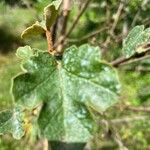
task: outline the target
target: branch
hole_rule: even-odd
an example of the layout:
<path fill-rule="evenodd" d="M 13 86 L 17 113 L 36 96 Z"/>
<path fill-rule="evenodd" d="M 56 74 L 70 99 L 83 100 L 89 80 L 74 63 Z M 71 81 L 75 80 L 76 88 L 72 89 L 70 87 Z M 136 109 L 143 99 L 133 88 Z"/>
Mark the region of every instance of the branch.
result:
<path fill-rule="evenodd" d="M 69 0 L 64 0 L 63 3 L 63 13 L 62 11 L 63 16 L 63 20 L 61 32 L 60 39 L 63 39 L 66 33 L 67 26 L 69 14 L 70 13 L 70 9 L 71 1 Z M 60 54 L 64 46 L 64 42 L 62 42 L 58 45 L 57 50 Z"/>
<path fill-rule="evenodd" d="M 111 62 L 111 65 L 115 67 L 117 67 L 121 66 L 126 65 L 137 62 L 138 61 L 140 61 L 150 58 L 150 55 L 148 55 L 137 58 L 136 57 L 135 55 L 132 56 L 128 58 L 122 57 L 121 57 Z"/>
<path fill-rule="evenodd" d="M 150 110 L 150 107 L 139 107 L 129 106 L 125 106 L 125 109 L 137 112 L 141 112 L 139 111 L 144 112 L 148 112 L 149 114 Z"/>
<path fill-rule="evenodd" d="M 143 20 L 142 25 L 143 23 L 146 27 L 148 25 L 149 27 L 150 23 L 150 19 L 149 18 L 145 18 L 147 19 Z"/>
<path fill-rule="evenodd" d="M 122 118 L 114 119 L 113 119 L 109 121 L 113 124 L 119 124 L 130 123 L 136 121 L 145 121 L 146 120 L 147 121 L 150 117 L 150 116 L 146 115 L 136 116 L 138 115 L 135 116 Z"/>
<path fill-rule="evenodd" d="M 72 25 L 66 34 L 66 35 L 63 36 L 65 37 L 60 37 L 60 40 L 59 38 L 58 43 L 56 43 L 55 47 L 57 47 L 61 44 L 65 42 L 66 38 L 69 37 L 69 36 L 77 24 L 80 18 L 83 14 L 86 9 L 91 1 L 92 0 L 87 0 L 84 5 L 80 12 L 78 14 Z"/>
<path fill-rule="evenodd" d="M 138 19 L 141 12 L 143 8 L 144 6 L 145 8 L 145 4 L 146 6 L 149 0 L 143 0 L 142 3 L 138 9 L 137 13 L 135 15 L 131 24 L 131 27 L 134 27 L 136 23 L 136 22 Z"/>
<path fill-rule="evenodd" d="M 83 14 L 87 8 L 89 4 L 91 1 L 92 0 L 87 0 L 84 5 L 83 7 L 77 16 L 72 25 L 68 31 L 66 35 L 67 38 L 71 33 L 77 24 L 80 18 Z"/>
<path fill-rule="evenodd" d="M 116 27 L 118 22 L 121 15 L 121 13 L 125 4 L 124 2 L 123 4 L 122 0 L 119 5 L 118 9 L 116 13 L 112 27 L 110 31 L 111 34 L 114 34 L 114 31 Z"/>
<path fill-rule="evenodd" d="M 67 41 L 71 43 L 78 42 L 80 42 L 88 39 L 94 36 L 95 36 L 100 33 L 109 28 L 107 27 L 105 27 L 94 31 L 90 33 L 85 36 L 82 37 L 78 39 L 68 39 Z"/>
<path fill-rule="evenodd" d="M 131 59 L 129 58 L 121 57 L 111 62 L 111 65 L 115 67 L 117 67 L 122 63 L 126 62 L 127 61 Z"/>
<path fill-rule="evenodd" d="M 71 1 L 69 0 L 64 0 L 63 3 L 63 16 L 64 18 L 62 28 L 61 35 L 65 35 L 66 34 L 66 30 L 67 26 L 68 18 L 70 11 Z"/>
<path fill-rule="evenodd" d="M 137 71 L 142 72 L 150 72 L 150 67 L 146 67 L 138 66 L 134 69 Z"/>
<path fill-rule="evenodd" d="M 111 135 L 118 145 L 121 150 L 128 150 L 128 149 L 124 144 L 120 136 L 117 127 L 116 129 L 116 125 L 120 125 L 129 123 L 133 123 L 135 121 L 149 121 L 150 117 L 149 115 L 132 116 L 128 117 L 120 118 L 109 120 L 107 118 L 103 113 L 103 116 L 107 119 L 104 119 L 100 120 L 100 125 L 101 123 L 103 127 L 104 125 L 106 129 L 107 127 L 107 133 L 109 133 L 110 134 L 111 132 Z"/>
<path fill-rule="evenodd" d="M 128 149 L 124 144 L 120 136 L 118 131 L 117 130 L 115 126 L 111 121 L 103 119 L 100 123 L 101 123 L 106 126 L 107 130 L 107 135 L 108 133 L 110 137 L 111 136 L 115 141 L 118 145 L 121 150 L 128 150 Z"/>
<path fill-rule="evenodd" d="M 128 149 L 124 144 L 119 134 L 118 130 L 115 125 L 119 123 L 128 123 L 134 121 L 145 120 L 149 120 L 150 118 L 150 116 L 136 116 L 132 117 L 128 118 L 128 117 L 120 119 L 116 119 L 109 121 L 107 119 L 107 122 L 109 126 L 109 130 L 111 131 L 113 139 L 115 140 L 118 145 L 120 149 L 121 150 L 128 150 Z"/>
<path fill-rule="evenodd" d="M 123 63 L 119 65 L 121 66 L 126 65 L 140 61 L 150 58 L 150 55 L 148 55 L 138 58 L 136 58 L 132 60 L 123 62 Z"/>
<path fill-rule="evenodd" d="M 46 139 L 44 139 L 43 142 L 43 150 L 49 150 L 48 140 Z"/>
<path fill-rule="evenodd" d="M 128 149 L 124 144 L 119 134 L 119 133 L 116 128 L 112 125 L 112 136 L 118 145 L 120 149 L 121 150 L 128 150 Z"/>
<path fill-rule="evenodd" d="M 57 33 L 58 25 L 59 17 L 57 17 L 56 21 L 52 27 L 52 35 L 53 45 L 55 42 L 57 37 Z"/>
<path fill-rule="evenodd" d="M 105 48 L 102 52 L 104 55 L 107 50 L 108 44 L 110 43 L 111 37 L 112 36 L 114 36 L 114 31 L 118 23 L 119 19 L 121 15 L 121 13 L 125 4 L 122 0 L 119 5 L 115 16 L 114 21 L 110 30 L 108 37 L 107 36 L 106 40 L 103 45 Z"/>

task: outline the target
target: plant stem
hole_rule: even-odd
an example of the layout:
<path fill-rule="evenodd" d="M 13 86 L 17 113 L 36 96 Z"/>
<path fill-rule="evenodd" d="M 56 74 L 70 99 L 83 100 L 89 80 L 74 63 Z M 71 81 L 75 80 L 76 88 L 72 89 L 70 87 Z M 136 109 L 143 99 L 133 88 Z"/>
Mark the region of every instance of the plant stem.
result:
<path fill-rule="evenodd" d="M 126 62 L 132 58 L 130 58 L 121 57 L 111 62 L 111 64 L 115 67 L 117 67 L 122 63 Z"/>
<path fill-rule="evenodd" d="M 52 39 L 51 31 L 50 30 L 46 30 L 46 35 L 48 46 L 48 51 L 49 53 L 53 53 L 54 51 Z"/>
<path fill-rule="evenodd" d="M 105 48 L 104 50 L 103 48 L 102 54 L 104 55 L 107 51 L 108 45 L 109 45 L 111 40 L 111 36 L 110 35 L 114 36 L 114 32 L 115 30 L 121 15 L 123 9 L 125 5 L 124 0 L 122 1 L 120 1 L 120 3 L 118 7 L 117 11 L 115 15 L 114 21 L 110 30 L 109 33 L 108 38 L 107 36 L 106 40 L 103 45 Z"/>
<path fill-rule="evenodd" d="M 87 40 L 92 37 L 97 36 L 95 35 L 99 34 L 109 28 L 107 27 L 103 27 L 105 28 L 98 29 L 82 37 L 78 39 L 68 39 L 67 42 L 71 43 L 80 42 L 86 40 Z"/>
<path fill-rule="evenodd" d="M 86 4 L 84 5 L 82 10 L 81 10 L 77 16 L 77 17 L 70 28 L 66 35 L 67 38 L 69 35 L 70 35 L 77 24 L 80 18 L 83 14 L 84 13 L 88 6 L 91 1 L 92 0 L 88 0 L 84 3 Z"/>
<path fill-rule="evenodd" d="M 49 146 L 48 141 L 49 140 L 45 139 L 43 141 L 43 150 L 49 150 Z"/>
<path fill-rule="evenodd" d="M 55 47 L 57 47 L 61 44 L 63 43 L 63 45 L 65 41 L 69 36 L 70 35 L 77 24 L 80 18 L 83 14 L 87 8 L 89 4 L 91 1 L 92 0 L 87 0 L 84 5 L 80 12 L 78 14 L 72 25 L 66 34 L 62 37 L 60 37 L 60 40 L 59 38 L 58 43 L 56 43 Z"/>
<path fill-rule="evenodd" d="M 57 17 L 56 21 L 52 27 L 51 33 L 52 35 L 52 41 L 54 45 L 57 37 L 57 35 L 58 23 L 59 17 Z"/>
<path fill-rule="evenodd" d="M 130 58 L 121 57 L 111 62 L 112 66 L 117 67 L 124 65 L 130 64 L 135 62 L 144 60 L 150 58 L 150 55 L 148 55 L 141 57 L 137 58 L 134 56 L 128 57 Z"/>
<path fill-rule="evenodd" d="M 128 117 L 114 119 L 107 121 L 115 125 L 119 125 L 120 123 L 120 125 L 125 124 L 123 125 L 128 124 L 138 121 L 149 121 L 149 117 L 150 118 L 148 115 L 137 115 L 139 116 L 136 115 L 134 116 L 128 116 L 130 117 L 126 116 Z M 100 123 L 100 124 L 104 124 L 105 122 L 105 120 L 101 120 Z"/>
<path fill-rule="evenodd" d="M 58 39 L 62 39 L 60 44 L 58 45 L 57 50 L 58 53 L 62 53 L 61 52 L 64 46 L 64 42 L 63 39 L 66 34 L 66 32 L 68 20 L 69 15 L 70 11 L 71 1 L 69 0 L 64 0 L 63 3 L 63 10 L 62 14 L 63 18 L 62 29 L 61 28 L 60 38 Z"/>
<path fill-rule="evenodd" d="M 139 111 L 149 113 L 150 111 L 150 107 L 146 106 L 148 107 L 139 107 L 129 106 L 125 106 L 125 109 L 128 110 L 134 111 L 137 112 L 141 112 Z"/>
<path fill-rule="evenodd" d="M 103 125 L 107 128 L 107 130 L 106 134 L 110 137 L 114 139 L 114 140 L 118 145 L 120 150 L 128 150 L 128 149 L 124 144 L 121 138 L 121 136 L 120 136 L 118 131 L 116 127 L 112 122 L 107 119 L 104 119 L 99 123 Z M 104 117 L 106 117 L 105 114 Z"/>

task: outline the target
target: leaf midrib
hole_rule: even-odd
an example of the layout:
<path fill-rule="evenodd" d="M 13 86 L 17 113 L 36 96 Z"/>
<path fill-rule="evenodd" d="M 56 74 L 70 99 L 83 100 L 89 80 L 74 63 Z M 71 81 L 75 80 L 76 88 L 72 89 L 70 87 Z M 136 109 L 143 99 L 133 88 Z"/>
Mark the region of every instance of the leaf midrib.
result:
<path fill-rule="evenodd" d="M 58 69 L 58 73 L 60 86 L 62 98 L 62 102 L 63 112 L 63 116 L 64 118 L 63 117 L 64 131 L 64 136 L 62 137 L 68 137 L 67 132 L 66 133 L 67 126 L 65 122 L 65 118 L 64 120 L 65 117 L 64 116 L 66 116 L 65 111 L 65 109 L 64 109 L 66 105 L 67 104 L 65 104 L 67 99 L 65 99 L 65 89 L 63 81 L 63 76 L 62 78 L 63 71 L 62 73 L 63 69 L 62 66 L 59 66 Z M 61 63 L 57 65 L 63 65 Z"/>

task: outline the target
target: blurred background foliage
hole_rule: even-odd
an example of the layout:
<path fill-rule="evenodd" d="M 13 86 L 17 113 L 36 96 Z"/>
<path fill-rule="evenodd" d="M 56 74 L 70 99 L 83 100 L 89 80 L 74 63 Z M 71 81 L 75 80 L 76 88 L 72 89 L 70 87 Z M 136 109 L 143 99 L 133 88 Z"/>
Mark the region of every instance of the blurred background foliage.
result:
<path fill-rule="evenodd" d="M 98 147 L 94 149 L 114 150 L 118 149 L 119 142 L 123 143 L 128 149 L 135 150 L 150 150 L 150 112 L 145 112 L 128 108 L 128 106 L 136 108 L 150 106 L 150 59 L 146 59 L 138 62 L 128 64 L 123 66 L 118 69 L 120 80 L 122 83 L 122 91 L 120 97 L 119 103 L 107 110 L 104 115 L 100 115 L 100 132 L 94 143 Z M 150 24 L 150 0 L 126 0 L 122 1 L 114 0 L 92 0 L 86 9 L 70 36 L 67 40 L 66 47 L 73 44 L 80 45 L 87 42 L 100 47 L 104 58 L 109 62 L 123 55 L 121 48 L 122 44 L 122 40 L 134 26 L 143 24 L 148 28 Z M 19 61 L 15 55 L 15 50 L 19 47 L 27 44 L 40 49 L 47 50 L 47 45 L 44 34 L 31 40 L 24 40 L 20 38 L 20 35 L 23 30 L 37 20 L 41 20 L 43 16 L 42 13 L 44 7 L 53 0 L 0 0 L 0 109 L 2 110 L 11 107 L 13 104 L 12 98 L 10 92 L 11 78 L 21 71 Z M 21 140 L 22 141 L 13 140 L 10 135 L 0 136 L 0 150 L 18 150 L 43 149 L 39 146 L 42 141 L 36 137 L 35 129 L 32 132 Z M 68 22 L 68 28 L 70 27 L 85 1 L 83 0 L 72 0 L 71 9 Z M 59 38 L 61 29 L 62 13 L 60 9 L 60 15 L 57 20 L 57 25 L 55 29 L 55 42 Z M 107 121 L 112 120 L 113 124 L 113 128 L 111 131 L 108 124 L 103 122 L 104 116 Z"/>

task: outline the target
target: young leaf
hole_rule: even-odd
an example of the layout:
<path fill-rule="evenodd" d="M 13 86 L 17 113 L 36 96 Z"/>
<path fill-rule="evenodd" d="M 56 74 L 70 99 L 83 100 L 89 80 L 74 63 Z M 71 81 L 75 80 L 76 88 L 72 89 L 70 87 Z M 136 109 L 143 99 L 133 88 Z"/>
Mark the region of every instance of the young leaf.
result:
<path fill-rule="evenodd" d="M 51 3 L 51 4 L 44 8 L 44 12 L 46 23 L 47 30 L 48 28 L 49 30 L 51 26 L 55 20 L 58 14 L 58 10 L 60 5 L 62 1 L 63 0 L 56 0 Z"/>
<path fill-rule="evenodd" d="M 0 134 L 11 133 L 12 133 L 14 138 L 16 139 L 20 139 L 24 134 L 23 125 L 23 117 L 21 112 L 19 108 L 17 108 L 13 110 L 8 110 L 0 112 Z"/>
<path fill-rule="evenodd" d="M 25 30 L 22 32 L 21 37 L 24 38 L 28 38 L 32 36 L 34 36 L 41 35 L 41 34 L 46 32 L 45 29 L 44 24 L 43 26 L 43 22 L 39 23 L 38 20 L 36 23 L 29 27 Z"/>
<path fill-rule="evenodd" d="M 39 103 L 43 101 L 44 103 L 43 108 L 39 117 L 39 126 L 41 130 L 41 134 L 48 139 L 53 141 L 76 142 L 86 142 L 91 136 L 96 125 L 90 113 L 90 109 L 94 109 L 97 111 L 103 111 L 105 110 L 117 101 L 117 94 L 120 88 L 120 84 L 115 70 L 110 66 L 104 62 L 100 61 L 100 51 L 98 47 L 93 47 L 88 45 L 84 45 L 78 48 L 73 46 L 67 49 L 63 56 L 62 61 L 58 61 L 55 57 L 46 52 L 38 52 L 38 55 L 31 57 L 25 62 L 23 66 L 27 73 L 20 75 L 14 79 L 13 92 L 14 98 L 16 102 L 28 108 L 28 107 L 33 108 Z"/>
<path fill-rule="evenodd" d="M 137 26 L 132 29 L 129 33 L 129 34 L 125 40 L 123 42 L 123 49 L 124 53 L 127 58 L 130 57 L 136 53 L 141 53 L 138 48 L 138 46 L 146 42 L 148 42 L 148 41 L 150 38 L 150 28 L 148 28 L 144 30 L 144 26 L 142 24 L 141 26 Z"/>

